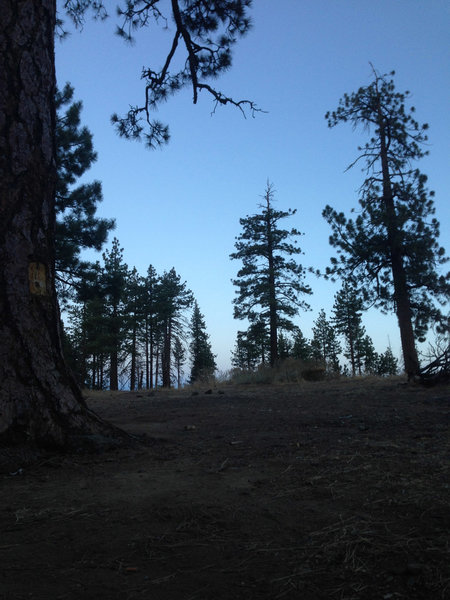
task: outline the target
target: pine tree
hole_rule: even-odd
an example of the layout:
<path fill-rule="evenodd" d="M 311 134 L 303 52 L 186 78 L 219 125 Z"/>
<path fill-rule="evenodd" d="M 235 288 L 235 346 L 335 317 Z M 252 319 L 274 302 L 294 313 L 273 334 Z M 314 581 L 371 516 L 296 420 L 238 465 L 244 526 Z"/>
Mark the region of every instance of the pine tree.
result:
<path fill-rule="evenodd" d="M 254 371 L 260 360 L 260 348 L 255 344 L 255 340 L 251 339 L 248 334 L 248 331 L 237 331 L 235 346 L 231 356 L 231 363 L 234 368 L 246 371 Z"/>
<path fill-rule="evenodd" d="M 138 273 L 134 266 L 127 274 L 125 285 L 124 300 L 124 324 L 126 328 L 128 338 L 127 349 L 130 355 L 130 390 L 134 390 L 140 385 L 139 381 L 140 377 L 139 358 L 139 333 L 145 321 L 145 310 L 146 292 L 143 279 Z"/>
<path fill-rule="evenodd" d="M 379 355 L 376 351 L 372 339 L 367 334 L 360 343 L 360 351 L 363 361 L 365 374 L 378 374 Z"/>
<path fill-rule="evenodd" d="M 345 281 L 341 289 L 335 296 L 335 300 L 333 310 L 332 322 L 338 333 L 342 334 L 346 343 L 345 357 L 350 360 L 352 375 L 355 376 L 357 371 L 361 374 L 361 366 L 360 343 L 365 334 L 361 316 L 362 304 L 362 300 L 348 282 Z"/>
<path fill-rule="evenodd" d="M 91 388 L 87 366 L 88 362 L 87 349 L 86 329 L 84 319 L 83 307 L 73 303 L 67 311 L 68 322 L 62 329 L 64 354 L 68 365 L 75 377 L 78 384 L 83 388 Z"/>
<path fill-rule="evenodd" d="M 99 433 L 120 438 L 122 434 L 104 423 L 88 410 L 80 390 L 66 366 L 62 352 L 59 313 L 56 296 L 55 275 L 55 111 L 55 92 L 54 43 L 56 20 L 56 2 L 52 0 L 0 0 L 2 23 L 0 30 L 0 112 L 5 133 L 0 138 L 0 284 L 0 411 L 3 415 L 0 434 L 3 443 L 15 442 L 36 443 L 48 446 L 66 447 L 74 441 L 79 448 L 81 436 Z M 157 104 L 182 87 L 192 85 L 195 103 L 200 89 L 208 92 L 216 103 L 254 108 L 253 103 L 237 102 L 211 87 L 209 81 L 226 70 L 231 65 L 231 52 L 236 41 L 249 30 L 249 1 L 219 0 L 212 4 L 207 1 L 183 3 L 173 0 L 169 9 L 175 25 L 163 69 L 144 69 L 145 104 L 130 111 L 128 121 L 118 121 L 120 132 L 137 138 L 143 132 L 139 117 L 144 115 L 149 121 L 148 145 L 154 145 L 167 139 L 167 131 L 151 119 Z M 161 13 L 156 3 L 131 0 L 122 15 L 122 31 L 152 25 Z M 82 24 L 86 11 L 91 8 L 101 15 L 106 11 L 103 2 L 68 0 L 63 8 L 78 25 Z M 184 65 L 180 71 L 171 72 L 172 64 Z M 177 49 L 185 53 L 184 58 L 175 53 Z"/>
<path fill-rule="evenodd" d="M 236 252 L 231 254 L 230 258 L 242 261 L 243 265 L 232 284 L 238 287 L 237 296 L 233 301 L 234 307 L 234 318 L 247 319 L 251 322 L 261 318 L 268 325 L 270 340 L 270 363 L 272 367 L 278 357 L 278 329 L 293 329 L 292 318 L 301 309 L 308 309 L 306 302 L 301 299 L 301 295 L 312 293 L 308 285 L 304 285 L 304 268 L 293 259 L 284 258 L 302 253 L 300 247 L 288 240 L 301 236 L 297 229 L 286 230 L 279 227 L 279 222 L 295 214 L 297 210 L 280 211 L 273 208 L 274 192 L 272 184 L 267 183 L 264 197 L 264 204 L 260 205 L 261 212 L 239 220 L 243 230 L 235 242 Z"/>
<path fill-rule="evenodd" d="M 102 187 L 99 181 L 75 185 L 78 181 L 97 159 L 97 155 L 93 148 L 92 134 L 87 127 L 81 127 L 81 117 L 82 103 L 73 101 L 74 89 L 67 83 L 62 91 L 57 90 L 55 100 L 57 113 L 56 128 L 56 163 L 57 175 L 55 204 L 56 216 L 55 242 L 57 279 L 59 283 L 58 290 L 60 300 L 64 298 L 67 291 L 67 285 L 83 276 L 83 271 L 87 264 L 81 261 L 80 254 L 83 249 L 93 249 L 100 250 L 106 241 L 108 233 L 116 226 L 114 220 L 95 217 L 96 207 L 102 200 Z"/>
<path fill-rule="evenodd" d="M 111 250 L 106 250 L 103 254 L 104 265 L 101 276 L 102 295 L 105 301 L 107 328 L 107 339 L 105 347 L 108 351 L 110 362 L 109 384 L 111 390 L 118 390 L 119 386 L 119 364 L 120 356 L 126 336 L 126 311 L 125 307 L 126 295 L 126 289 L 128 274 L 128 268 L 123 259 L 123 250 L 120 246 L 118 239 L 113 238 Z"/>
<path fill-rule="evenodd" d="M 296 328 L 293 335 L 292 356 L 303 361 L 307 361 L 311 359 L 312 355 L 312 350 L 310 342 L 306 338 L 300 329 Z"/>
<path fill-rule="evenodd" d="M 323 361 L 327 367 L 332 369 L 335 373 L 340 370 L 339 360 L 338 356 L 341 351 L 341 347 L 331 323 L 327 320 L 325 311 L 322 308 L 317 318 L 314 323 L 313 332 L 313 338 L 311 342 L 312 354 L 315 359 Z"/>
<path fill-rule="evenodd" d="M 173 354 L 176 372 L 177 388 L 180 389 L 182 384 L 183 367 L 186 357 L 186 350 L 180 337 L 176 336 L 174 341 Z"/>
<path fill-rule="evenodd" d="M 190 333 L 191 341 L 189 346 L 192 364 L 190 378 L 190 383 L 201 381 L 208 381 L 214 374 L 217 368 L 214 355 L 211 348 L 208 335 L 206 332 L 206 325 L 204 317 L 200 311 L 197 301 L 194 301 L 194 306 L 190 326 Z"/>
<path fill-rule="evenodd" d="M 270 357 L 269 358 L 270 346 L 270 338 L 267 324 L 261 316 L 258 316 L 252 321 L 247 330 L 247 339 L 249 343 L 253 345 L 254 351 L 253 351 L 258 360 L 261 365 L 265 365 Z"/>
<path fill-rule="evenodd" d="M 109 360 L 107 356 L 109 338 L 108 334 L 107 315 L 104 299 L 95 291 L 90 296 L 77 303 L 71 303 L 68 311 L 68 326 L 66 331 L 69 347 L 69 353 L 73 358 L 71 366 L 81 386 L 91 389 L 105 389 L 107 384 L 107 377 L 106 372 Z"/>
<path fill-rule="evenodd" d="M 268 355 L 270 343 L 268 331 L 265 323 L 261 318 L 257 318 L 254 322 L 251 323 L 246 331 L 238 331 L 236 339 L 235 348 L 232 354 L 232 365 L 236 368 L 249 371 L 253 371 L 258 365 L 265 365 L 268 359 Z"/>
<path fill-rule="evenodd" d="M 154 382 L 154 360 L 160 334 L 160 323 L 158 317 L 158 299 L 157 295 L 159 278 L 154 267 L 150 265 L 147 271 L 147 275 L 144 281 L 145 292 L 144 309 L 144 326 L 143 339 L 145 350 L 145 361 L 146 389 L 152 389 Z"/>
<path fill-rule="evenodd" d="M 394 310 L 398 318 L 405 368 L 409 378 L 418 374 L 420 368 L 414 338 L 422 340 L 430 324 L 437 324 L 442 328 L 448 326 L 437 305 L 448 300 L 450 291 L 449 278 L 438 274 L 437 266 L 446 262 L 444 249 L 438 246 L 439 224 L 434 215 L 433 193 L 426 189 L 427 177 L 412 165 L 428 153 L 422 149 L 427 139 L 426 132 L 428 125 L 421 125 L 413 118 L 414 108 L 407 109 L 405 104 L 410 94 L 396 92 L 393 80 L 387 75 L 381 76 L 374 71 L 374 81 L 351 95 L 344 95 L 336 111 L 327 113 L 329 128 L 347 120 L 355 127 L 360 125 L 371 134 L 370 140 L 360 149 L 361 155 L 348 167 L 365 160 L 366 178 L 360 189 L 361 214 L 353 221 L 328 205 L 322 214 L 334 230 L 329 242 L 338 250 L 339 259 L 334 258 L 329 273 L 352 278 L 364 294 L 364 298 L 385 311 Z"/>
<path fill-rule="evenodd" d="M 106 372 L 108 365 L 108 347 L 109 335 L 107 322 L 108 316 L 104 291 L 102 285 L 102 267 L 99 261 L 95 263 L 90 263 L 84 274 L 84 279 L 77 285 L 76 294 L 66 310 L 67 318 L 66 328 L 71 354 L 77 357 L 75 373 L 83 386 L 92 389 L 104 389 L 107 385 L 108 378 Z"/>
<path fill-rule="evenodd" d="M 394 356 L 390 347 L 388 347 L 385 352 L 381 354 L 378 358 L 378 369 L 377 367 L 378 375 L 382 376 L 387 375 L 397 375 L 398 371 L 398 360 Z"/>
<path fill-rule="evenodd" d="M 291 356 L 293 347 L 292 341 L 289 338 L 283 331 L 280 331 L 278 338 L 278 354 L 280 360 L 284 360 Z"/>
<path fill-rule="evenodd" d="M 175 335 L 184 336 L 184 313 L 191 305 L 193 301 L 192 292 L 186 287 L 186 282 L 182 283 L 181 278 L 176 272 L 173 267 L 169 272 L 164 272 L 157 285 L 158 312 L 161 324 L 162 340 L 162 359 L 161 363 L 162 371 L 162 387 L 171 388 L 171 382 L 172 354 L 173 349 L 172 344 Z"/>

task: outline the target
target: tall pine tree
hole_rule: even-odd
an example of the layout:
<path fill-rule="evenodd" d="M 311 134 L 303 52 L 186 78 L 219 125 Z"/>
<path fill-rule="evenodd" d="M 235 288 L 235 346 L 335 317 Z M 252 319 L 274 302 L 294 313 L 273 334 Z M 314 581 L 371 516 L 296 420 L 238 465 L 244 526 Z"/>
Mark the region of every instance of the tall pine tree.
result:
<path fill-rule="evenodd" d="M 302 253 L 295 239 L 302 234 L 294 228 L 288 230 L 280 228 L 279 222 L 294 215 L 296 210 L 281 211 L 274 208 L 274 189 L 272 184 L 267 183 L 264 197 L 264 203 L 260 205 L 261 211 L 257 214 L 240 219 L 243 230 L 235 242 L 236 251 L 229 258 L 242 261 L 243 265 L 232 284 L 238 287 L 237 296 L 233 301 L 234 307 L 234 317 L 240 319 L 248 319 L 251 323 L 260 318 L 267 324 L 270 338 L 270 363 L 273 367 L 278 357 L 278 329 L 293 329 L 292 317 L 298 314 L 299 309 L 309 309 L 308 305 L 300 296 L 311 293 L 311 289 L 304 282 L 304 268 L 291 257 Z M 294 238 L 294 243 L 289 242 Z"/>
<path fill-rule="evenodd" d="M 125 325 L 127 332 L 127 348 L 130 358 L 130 390 L 134 390 L 141 385 L 140 352 L 140 332 L 145 322 L 146 295 L 146 291 L 143 278 L 138 273 L 135 267 L 128 272 L 126 280 L 124 306 L 125 320 Z"/>
<path fill-rule="evenodd" d="M 348 168 L 361 161 L 365 164 L 366 178 L 360 189 L 360 213 L 355 220 L 347 219 L 343 213 L 327 206 L 322 214 L 334 230 L 329 242 L 337 249 L 339 259 L 334 258 L 329 273 L 352 278 L 364 294 L 364 298 L 385 311 L 395 311 L 399 324 L 405 369 L 409 379 L 420 372 L 415 340 L 423 338 L 431 323 L 443 328 L 449 326 L 438 307 L 449 299 L 450 291 L 449 276 L 438 275 L 438 266 L 446 262 L 444 249 L 438 245 L 439 224 L 434 215 L 433 193 L 426 189 L 427 177 L 412 164 L 426 155 L 423 146 L 427 139 L 427 125 L 421 125 L 413 118 L 414 108 L 406 108 L 409 92 L 396 93 L 393 79 L 387 75 L 380 75 L 374 71 L 374 82 L 350 95 L 345 94 L 336 110 L 325 115 L 331 128 L 342 122 L 350 122 L 353 127 L 361 126 L 371 137 L 360 150 L 360 155 Z"/>
<path fill-rule="evenodd" d="M 127 330 L 126 313 L 125 305 L 128 274 L 128 268 L 123 259 L 123 250 L 120 246 L 118 239 L 114 238 L 112 243 L 111 250 L 106 250 L 103 254 L 104 265 L 101 276 L 102 293 L 105 300 L 106 317 L 107 327 L 107 341 L 106 346 L 109 356 L 110 363 L 109 382 L 110 390 L 118 390 L 119 386 L 119 368 L 120 356 L 126 337 Z"/>
<path fill-rule="evenodd" d="M 147 270 L 147 275 L 144 280 L 145 293 L 144 308 L 144 324 L 143 341 L 145 349 L 145 367 L 146 389 L 151 389 L 154 384 L 154 360 L 158 344 L 158 339 L 160 332 L 160 321 L 158 317 L 158 287 L 159 277 L 154 267 L 150 265 Z"/>
<path fill-rule="evenodd" d="M 184 337 L 185 311 L 192 305 L 193 299 L 192 293 L 187 287 L 186 282 L 182 282 L 180 277 L 173 267 L 169 272 L 164 272 L 158 283 L 156 292 L 158 300 L 158 307 L 162 337 L 162 358 L 161 362 L 162 370 L 162 383 L 163 387 L 170 388 L 172 379 L 172 366 L 173 344 L 174 338 L 178 336 Z"/>

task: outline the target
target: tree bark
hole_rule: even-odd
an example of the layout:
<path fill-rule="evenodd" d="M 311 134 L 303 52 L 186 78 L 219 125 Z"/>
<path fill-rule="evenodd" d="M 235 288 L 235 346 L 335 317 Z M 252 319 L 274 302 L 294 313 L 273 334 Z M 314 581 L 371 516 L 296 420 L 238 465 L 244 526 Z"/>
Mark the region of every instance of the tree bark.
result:
<path fill-rule="evenodd" d="M 134 392 L 136 385 L 136 356 L 137 352 L 136 345 L 136 322 L 133 323 L 132 340 L 131 358 L 130 381 L 130 390 Z"/>
<path fill-rule="evenodd" d="M 119 387 L 118 368 L 118 345 L 119 331 L 117 311 L 117 306 L 113 306 L 112 322 L 111 322 L 110 326 L 112 342 L 112 349 L 110 355 L 110 371 L 109 375 L 110 381 L 110 390 L 117 391 Z"/>
<path fill-rule="evenodd" d="M 1 27 L 0 33 L 0 185 L 0 439 L 2 443 L 34 443 L 49 447 L 64 447 L 81 435 L 114 431 L 87 409 L 80 390 L 65 363 L 62 353 L 58 305 L 55 290 L 54 250 L 55 124 L 54 98 L 55 90 L 54 54 L 55 0 L 0 0 Z"/>
<path fill-rule="evenodd" d="M 145 325 L 145 362 L 146 384 L 147 391 L 150 387 L 150 378 L 149 355 L 149 332 L 148 321 L 146 318 Z"/>
<path fill-rule="evenodd" d="M 171 346 L 172 340 L 172 320 L 173 319 L 169 318 L 166 324 L 164 334 L 164 347 L 162 361 L 162 386 L 165 388 L 171 388 L 171 354 L 172 350 Z"/>
<path fill-rule="evenodd" d="M 347 314 L 347 329 L 348 333 L 347 337 L 349 346 L 352 371 L 352 376 L 355 377 L 356 373 L 355 357 L 354 344 L 354 333 L 352 325 L 352 320 L 349 307 L 347 306 L 346 310 Z M 346 294 L 346 301 L 348 304 L 348 294 Z"/>
<path fill-rule="evenodd" d="M 155 363 L 155 379 L 154 384 L 155 390 L 158 386 L 159 369 L 160 357 L 160 350 L 158 345 L 156 352 Z"/>
<path fill-rule="evenodd" d="M 268 259 L 268 282 L 269 304 L 269 327 L 270 349 L 270 364 L 273 368 L 278 358 L 278 323 L 277 304 L 275 280 L 275 274 L 273 248 L 273 238 L 271 218 L 270 191 L 268 188 L 266 195 L 267 211 L 267 220 L 266 227 Z"/>
<path fill-rule="evenodd" d="M 412 314 L 406 276 L 403 261 L 402 249 L 399 239 L 399 230 L 395 208 L 390 175 L 386 133 L 384 119 L 379 104 L 378 113 L 380 132 L 380 155 L 382 168 L 383 190 L 382 202 L 385 208 L 387 233 L 394 289 L 395 309 L 399 325 L 405 371 L 409 380 L 419 374 L 419 362 L 415 342 L 414 332 L 412 322 Z"/>
<path fill-rule="evenodd" d="M 277 310 L 273 261 L 273 257 L 271 249 L 269 247 L 269 323 L 270 345 L 270 364 L 273 368 L 278 358 L 278 343 Z"/>

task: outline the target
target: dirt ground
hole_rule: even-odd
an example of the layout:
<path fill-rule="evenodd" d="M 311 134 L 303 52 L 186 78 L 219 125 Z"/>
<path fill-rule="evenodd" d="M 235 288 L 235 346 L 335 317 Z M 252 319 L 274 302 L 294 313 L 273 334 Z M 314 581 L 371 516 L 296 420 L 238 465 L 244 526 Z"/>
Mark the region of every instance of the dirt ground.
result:
<path fill-rule="evenodd" d="M 96 454 L 48 457 L 0 477 L 0 600 L 82 600 L 175 600 L 300 599 L 429 600 L 450 598 L 450 562 L 449 387 L 425 388 L 406 385 L 399 380 L 339 381 L 277 386 L 226 386 L 212 390 L 156 392 L 91 393 L 87 402 L 96 412 L 145 441 L 139 447 Z"/>

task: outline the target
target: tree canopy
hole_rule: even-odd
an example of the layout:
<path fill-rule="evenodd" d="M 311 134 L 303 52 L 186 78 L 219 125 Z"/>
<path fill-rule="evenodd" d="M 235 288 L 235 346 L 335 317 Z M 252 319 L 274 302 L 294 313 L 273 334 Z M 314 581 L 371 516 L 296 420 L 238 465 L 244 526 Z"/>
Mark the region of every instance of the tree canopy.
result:
<path fill-rule="evenodd" d="M 55 99 L 56 111 L 56 167 L 57 173 L 55 203 L 56 216 L 55 237 L 55 254 L 58 289 L 60 301 L 69 285 L 83 276 L 87 263 L 81 260 L 81 252 L 85 249 L 101 250 L 109 232 L 115 227 L 115 221 L 111 219 L 99 218 L 96 214 L 97 205 L 103 200 L 101 182 L 95 181 L 88 183 L 76 184 L 97 159 L 97 154 L 94 150 L 92 134 L 86 126 L 81 126 L 82 101 L 73 101 L 74 89 L 68 82 L 62 90 L 57 90 Z"/>
<path fill-rule="evenodd" d="M 205 92 L 212 98 L 215 108 L 219 105 L 233 105 L 244 113 L 248 109 L 252 114 L 260 110 L 252 100 L 236 100 L 216 88 L 211 82 L 231 67 L 233 48 L 237 41 L 249 31 L 251 24 L 249 13 L 253 0 L 221 0 L 171 1 L 170 7 L 159 0 L 128 0 L 117 7 L 118 24 L 115 32 L 127 42 L 133 42 L 137 31 L 155 24 L 165 27 L 170 23 L 173 27 L 170 43 L 166 50 L 164 63 L 158 67 L 154 65 L 142 67 L 141 78 L 144 83 L 144 101 L 130 106 L 124 117 L 113 113 L 111 120 L 120 136 L 130 139 L 143 139 L 148 147 L 154 148 L 169 142 L 169 126 L 154 118 L 157 109 L 173 95 L 187 87 L 192 88 L 192 100 L 196 105 L 200 93 Z M 66 0 L 64 5 L 67 14 L 77 27 L 82 26 L 89 12 L 99 20 L 110 16 L 104 0 Z M 60 30 L 64 29 L 61 21 Z"/>

